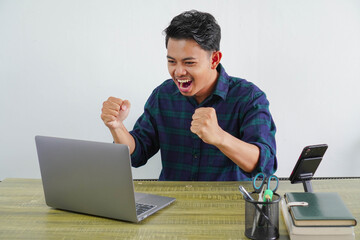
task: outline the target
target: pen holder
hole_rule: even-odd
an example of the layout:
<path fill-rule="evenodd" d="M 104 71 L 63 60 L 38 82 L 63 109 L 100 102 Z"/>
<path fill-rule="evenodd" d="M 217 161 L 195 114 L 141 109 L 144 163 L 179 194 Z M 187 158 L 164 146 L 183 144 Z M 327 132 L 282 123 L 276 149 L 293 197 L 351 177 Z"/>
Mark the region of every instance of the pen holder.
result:
<path fill-rule="evenodd" d="M 279 236 L 279 203 L 281 198 L 278 194 L 274 193 L 273 196 L 272 201 L 268 202 L 262 202 L 252 201 L 245 198 L 245 236 L 251 239 L 277 239 Z M 251 196 L 254 199 L 258 199 L 258 194 L 252 191 Z"/>

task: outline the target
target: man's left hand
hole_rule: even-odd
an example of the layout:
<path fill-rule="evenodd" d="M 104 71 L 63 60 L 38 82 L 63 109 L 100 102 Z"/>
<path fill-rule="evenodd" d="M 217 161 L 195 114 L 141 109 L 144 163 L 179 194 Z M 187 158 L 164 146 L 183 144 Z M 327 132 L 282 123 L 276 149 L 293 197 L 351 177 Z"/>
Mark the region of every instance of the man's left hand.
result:
<path fill-rule="evenodd" d="M 190 130 L 197 135 L 206 143 L 211 144 L 216 146 L 217 144 L 221 143 L 223 136 L 224 132 L 218 124 L 218 122 L 215 109 L 210 107 L 206 108 L 200 108 L 196 109 L 194 115 L 193 113 L 192 120 Z"/>

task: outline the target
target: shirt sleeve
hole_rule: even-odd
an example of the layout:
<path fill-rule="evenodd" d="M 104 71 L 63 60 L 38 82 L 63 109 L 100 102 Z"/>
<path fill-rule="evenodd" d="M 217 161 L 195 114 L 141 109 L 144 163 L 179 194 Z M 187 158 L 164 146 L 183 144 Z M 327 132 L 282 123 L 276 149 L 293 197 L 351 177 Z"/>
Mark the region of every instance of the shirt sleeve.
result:
<path fill-rule="evenodd" d="M 156 101 L 156 95 L 155 90 L 147 101 L 144 108 L 144 112 L 139 118 L 136 122 L 133 129 L 130 133 L 134 138 L 135 142 L 135 149 L 131 156 L 132 167 L 139 167 L 146 164 L 149 159 L 158 152 L 159 148 L 159 142 L 157 126 L 155 120 L 151 113 L 156 112 L 154 105 Z"/>
<path fill-rule="evenodd" d="M 260 155 L 258 163 L 256 168 L 250 175 L 255 176 L 257 172 L 262 172 L 268 175 L 273 174 L 277 169 L 276 146 L 275 137 L 276 127 L 272 117 L 269 110 L 269 103 L 267 99 L 265 94 L 261 90 L 257 89 L 253 95 L 252 99 L 247 105 L 240 132 L 241 139 L 246 142 L 253 144 L 259 147 L 260 151 Z"/>

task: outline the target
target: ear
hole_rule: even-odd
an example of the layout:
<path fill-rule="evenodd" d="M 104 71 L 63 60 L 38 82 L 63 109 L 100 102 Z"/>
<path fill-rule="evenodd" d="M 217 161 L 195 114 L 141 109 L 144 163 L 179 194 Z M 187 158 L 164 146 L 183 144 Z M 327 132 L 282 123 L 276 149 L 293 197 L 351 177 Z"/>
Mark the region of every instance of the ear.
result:
<path fill-rule="evenodd" d="M 211 69 L 216 69 L 218 65 L 219 64 L 222 57 L 222 53 L 220 51 L 216 51 L 212 53 L 211 60 Z"/>

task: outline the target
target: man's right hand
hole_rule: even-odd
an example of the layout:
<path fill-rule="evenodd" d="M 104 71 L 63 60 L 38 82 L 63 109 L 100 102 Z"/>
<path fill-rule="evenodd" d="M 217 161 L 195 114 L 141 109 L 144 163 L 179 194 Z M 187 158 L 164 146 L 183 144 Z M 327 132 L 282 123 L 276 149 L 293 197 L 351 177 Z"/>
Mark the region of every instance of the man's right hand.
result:
<path fill-rule="evenodd" d="M 129 113 L 130 109 L 130 102 L 127 100 L 123 100 L 119 98 L 111 97 L 109 97 L 103 104 L 102 112 L 101 114 L 101 118 L 105 124 L 110 130 L 114 130 L 122 127 L 123 126 L 122 122 L 126 119 Z"/>

